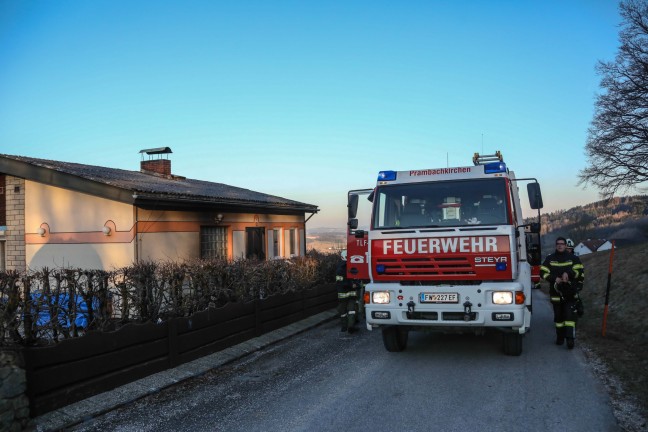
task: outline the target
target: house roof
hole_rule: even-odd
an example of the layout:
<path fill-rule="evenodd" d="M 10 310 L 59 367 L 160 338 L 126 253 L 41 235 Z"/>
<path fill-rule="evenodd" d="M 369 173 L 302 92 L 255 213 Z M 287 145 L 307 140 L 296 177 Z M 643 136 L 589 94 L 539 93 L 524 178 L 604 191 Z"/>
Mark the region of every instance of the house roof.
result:
<path fill-rule="evenodd" d="M 581 242 L 586 247 L 593 252 L 596 252 L 601 246 L 607 242 L 607 240 L 601 239 L 592 239 L 594 240 L 589 240 Z"/>
<path fill-rule="evenodd" d="M 146 173 L 105 167 L 11 155 L 0 154 L 0 172 L 14 176 L 47 184 L 74 190 L 140 206 L 146 208 L 218 208 L 235 211 L 249 210 L 262 211 L 278 211 L 292 213 L 315 213 L 319 210 L 317 206 L 225 184 L 184 178 L 175 176 L 168 177 Z"/>

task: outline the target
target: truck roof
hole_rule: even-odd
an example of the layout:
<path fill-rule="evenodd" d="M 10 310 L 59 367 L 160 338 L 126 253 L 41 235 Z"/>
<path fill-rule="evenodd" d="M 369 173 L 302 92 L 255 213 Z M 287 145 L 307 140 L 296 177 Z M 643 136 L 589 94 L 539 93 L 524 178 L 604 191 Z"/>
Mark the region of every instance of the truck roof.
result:
<path fill-rule="evenodd" d="M 403 171 L 380 171 L 378 177 L 378 185 L 422 182 L 452 180 L 472 179 L 477 178 L 509 177 L 514 178 L 513 173 L 509 172 L 504 162 L 495 162 L 490 164 L 461 167 L 453 167 L 426 169 Z"/>

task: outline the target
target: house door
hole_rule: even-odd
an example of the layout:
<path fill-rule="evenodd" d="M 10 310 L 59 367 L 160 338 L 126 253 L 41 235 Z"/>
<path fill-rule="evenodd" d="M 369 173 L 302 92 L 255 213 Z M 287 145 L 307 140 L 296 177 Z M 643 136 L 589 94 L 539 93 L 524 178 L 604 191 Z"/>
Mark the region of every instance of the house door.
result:
<path fill-rule="evenodd" d="M 265 250 L 265 228 L 251 227 L 247 227 L 246 230 L 247 243 L 246 246 L 246 258 L 251 259 L 265 260 L 266 255 Z"/>

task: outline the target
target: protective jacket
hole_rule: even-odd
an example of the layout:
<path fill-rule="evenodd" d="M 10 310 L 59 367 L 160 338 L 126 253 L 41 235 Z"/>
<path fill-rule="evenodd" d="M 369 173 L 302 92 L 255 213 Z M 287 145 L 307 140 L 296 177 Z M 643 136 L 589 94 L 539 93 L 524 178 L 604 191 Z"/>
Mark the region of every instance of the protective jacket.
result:
<path fill-rule="evenodd" d="M 560 302 L 565 300 L 565 296 L 570 294 L 564 291 L 571 291 L 565 288 L 561 289 L 564 284 L 556 285 L 556 279 L 562 277 L 563 273 L 567 273 L 574 291 L 580 291 L 585 277 L 584 268 L 579 258 L 571 253 L 565 252 L 560 252 L 556 251 L 546 257 L 540 269 L 541 277 L 549 282 L 550 286 L 550 296 L 552 302 Z"/>

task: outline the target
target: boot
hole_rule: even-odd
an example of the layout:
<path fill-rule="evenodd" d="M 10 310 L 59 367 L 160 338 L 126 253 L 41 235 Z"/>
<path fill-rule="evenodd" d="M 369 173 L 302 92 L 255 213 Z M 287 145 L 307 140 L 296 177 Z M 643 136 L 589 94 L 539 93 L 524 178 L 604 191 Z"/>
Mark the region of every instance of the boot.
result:
<path fill-rule="evenodd" d="M 569 349 L 573 349 L 575 345 L 575 339 L 570 337 L 568 337 L 567 340 L 567 348 Z"/>
<path fill-rule="evenodd" d="M 341 318 L 341 326 L 340 331 L 343 332 L 347 332 L 348 330 L 348 320 L 346 317 L 342 317 L 344 318 Z"/>
<path fill-rule="evenodd" d="M 356 315 L 354 311 L 348 313 L 347 318 L 348 333 L 353 333 L 357 330 L 356 325 Z"/>
<path fill-rule="evenodd" d="M 564 328 L 556 328 L 556 345 L 563 345 L 564 343 L 565 337 L 565 333 Z"/>

